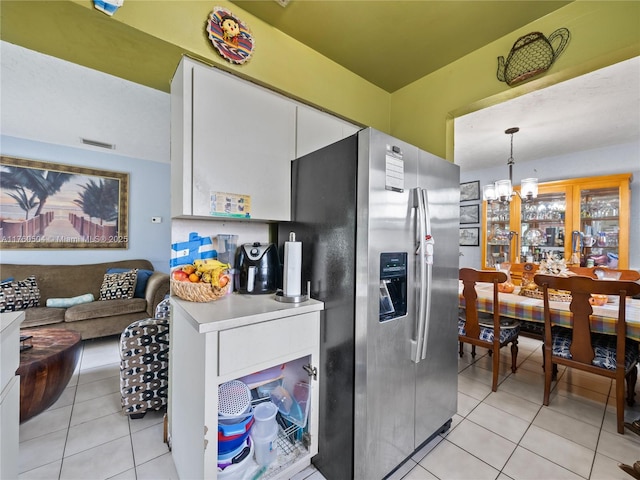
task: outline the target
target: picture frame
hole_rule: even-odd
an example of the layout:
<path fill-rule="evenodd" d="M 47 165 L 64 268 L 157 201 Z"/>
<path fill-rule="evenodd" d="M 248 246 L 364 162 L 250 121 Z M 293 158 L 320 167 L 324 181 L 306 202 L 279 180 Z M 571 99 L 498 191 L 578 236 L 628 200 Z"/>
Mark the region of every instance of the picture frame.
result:
<path fill-rule="evenodd" d="M 480 219 L 480 211 L 479 204 L 473 204 L 469 205 L 460 205 L 460 224 L 475 224 L 479 223 Z"/>
<path fill-rule="evenodd" d="M 479 227 L 466 227 L 460 228 L 459 237 L 459 246 L 479 246 Z"/>
<path fill-rule="evenodd" d="M 460 200 L 461 202 L 465 201 L 480 200 L 480 181 L 472 181 L 470 182 L 465 182 L 460 184 Z"/>
<path fill-rule="evenodd" d="M 128 216 L 129 174 L 125 173 L 0 155 L 0 173 L 2 177 L 0 188 L 0 248 L 7 249 L 29 248 L 40 249 L 88 248 L 93 249 L 128 249 Z"/>

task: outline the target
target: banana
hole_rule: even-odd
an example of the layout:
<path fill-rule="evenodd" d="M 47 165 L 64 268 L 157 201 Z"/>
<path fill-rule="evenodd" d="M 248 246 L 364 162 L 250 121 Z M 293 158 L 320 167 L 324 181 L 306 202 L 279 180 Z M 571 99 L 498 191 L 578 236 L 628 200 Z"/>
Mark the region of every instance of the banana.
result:
<path fill-rule="evenodd" d="M 224 269 L 230 269 L 230 264 L 220 262 L 216 259 L 207 259 L 205 260 L 195 260 L 194 265 L 199 272 L 209 272 L 213 270 Z"/>
<path fill-rule="evenodd" d="M 231 268 L 230 264 L 221 262 L 216 259 L 198 259 L 193 262 L 197 274 L 201 277 L 201 281 L 209 283 L 215 287 L 220 287 L 220 277 L 224 275 L 225 271 Z M 225 286 L 228 281 L 225 277 Z"/>

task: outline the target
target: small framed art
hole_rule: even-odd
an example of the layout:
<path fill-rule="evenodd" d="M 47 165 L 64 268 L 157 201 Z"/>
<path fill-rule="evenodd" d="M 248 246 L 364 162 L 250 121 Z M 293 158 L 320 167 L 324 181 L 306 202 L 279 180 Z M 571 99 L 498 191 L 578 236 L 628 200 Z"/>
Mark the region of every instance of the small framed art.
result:
<path fill-rule="evenodd" d="M 466 227 L 464 228 L 460 228 L 459 239 L 459 246 L 479 246 L 479 227 Z"/>
<path fill-rule="evenodd" d="M 465 201 L 478 200 L 480 199 L 480 181 L 474 181 L 470 182 L 460 183 L 460 200 L 461 202 Z"/>
<path fill-rule="evenodd" d="M 460 224 L 475 224 L 479 223 L 480 213 L 479 204 L 474 204 L 470 205 L 460 205 Z"/>

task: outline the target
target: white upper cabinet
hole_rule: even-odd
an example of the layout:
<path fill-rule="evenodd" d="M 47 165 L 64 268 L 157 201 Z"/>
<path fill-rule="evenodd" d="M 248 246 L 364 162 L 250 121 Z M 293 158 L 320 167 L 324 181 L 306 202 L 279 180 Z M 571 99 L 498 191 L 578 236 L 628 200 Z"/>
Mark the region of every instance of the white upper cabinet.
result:
<path fill-rule="evenodd" d="M 296 158 L 300 157 L 340 140 L 357 132 L 359 127 L 331 115 L 310 107 L 299 105 L 297 112 L 297 127 L 296 150 Z"/>
<path fill-rule="evenodd" d="M 229 216 L 240 218 L 243 212 L 251 216 L 246 218 L 273 221 L 290 220 L 290 162 L 295 156 L 295 129 L 296 105 L 282 96 L 214 68 L 204 66 L 185 58 L 172 83 L 172 101 L 174 96 L 173 85 L 181 92 L 175 92 L 175 101 L 172 105 L 181 110 L 182 114 L 172 111 L 172 117 L 180 117 L 172 126 L 172 198 L 172 216 L 224 217 Z"/>
<path fill-rule="evenodd" d="M 220 70 L 183 57 L 172 80 L 171 89 L 171 217 L 246 218 L 268 222 L 290 220 L 291 160 L 335 142 L 358 131 L 359 127 Z"/>

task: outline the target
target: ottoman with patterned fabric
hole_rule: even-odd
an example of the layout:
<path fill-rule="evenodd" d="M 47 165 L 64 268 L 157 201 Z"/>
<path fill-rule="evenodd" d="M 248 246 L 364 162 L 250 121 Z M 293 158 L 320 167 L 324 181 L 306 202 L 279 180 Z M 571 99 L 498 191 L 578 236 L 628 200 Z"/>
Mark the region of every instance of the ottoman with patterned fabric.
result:
<path fill-rule="evenodd" d="M 138 320 L 127 327 L 120 336 L 120 388 L 122 398 L 121 402 L 124 413 L 134 419 L 143 417 L 148 410 L 158 410 L 166 405 L 168 394 L 169 328 L 168 316 L 165 311 L 164 318 L 157 318 Z M 158 312 L 165 301 L 158 305 Z"/>

